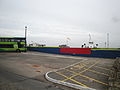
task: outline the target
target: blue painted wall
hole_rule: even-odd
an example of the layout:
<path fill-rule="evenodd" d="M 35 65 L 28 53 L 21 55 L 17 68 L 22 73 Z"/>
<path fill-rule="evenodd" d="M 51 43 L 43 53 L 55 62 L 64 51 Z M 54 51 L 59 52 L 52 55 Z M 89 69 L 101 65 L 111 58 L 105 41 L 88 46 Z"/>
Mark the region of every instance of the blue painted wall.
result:
<path fill-rule="evenodd" d="M 46 53 L 59 54 L 60 54 L 60 48 L 46 48 L 34 47 L 28 47 L 28 50 L 31 51 L 37 51 Z"/>
<path fill-rule="evenodd" d="M 105 58 L 113 58 L 120 57 L 120 51 L 108 50 L 91 50 L 91 54 L 79 54 L 65 53 L 60 53 L 60 48 L 50 48 L 44 47 L 46 48 L 42 47 L 28 47 L 28 50 L 31 51 L 35 51 L 47 53 L 58 54 L 66 55 L 79 56 L 92 57 Z"/>

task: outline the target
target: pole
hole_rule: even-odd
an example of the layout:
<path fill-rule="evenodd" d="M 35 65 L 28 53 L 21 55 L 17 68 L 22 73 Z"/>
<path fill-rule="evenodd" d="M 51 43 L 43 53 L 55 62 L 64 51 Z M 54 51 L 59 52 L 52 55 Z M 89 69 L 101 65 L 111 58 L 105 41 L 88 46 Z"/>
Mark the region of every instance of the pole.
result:
<path fill-rule="evenodd" d="M 68 40 L 66 38 L 66 44 L 68 47 Z"/>
<path fill-rule="evenodd" d="M 105 49 L 106 47 L 106 41 L 105 43 Z"/>
<path fill-rule="evenodd" d="M 91 36 L 91 34 L 89 34 L 89 36 L 88 47 L 90 48 Z"/>
<path fill-rule="evenodd" d="M 25 26 L 25 39 L 27 35 L 27 26 Z"/>
<path fill-rule="evenodd" d="M 89 43 L 91 40 L 91 35 L 89 33 Z"/>
<path fill-rule="evenodd" d="M 107 33 L 107 48 L 109 48 L 109 33 Z"/>
<path fill-rule="evenodd" d="M 26 42 L 27 36 L 27 26 L 25 26 L 25 49 L 27 46 L 27 40 Z"/>

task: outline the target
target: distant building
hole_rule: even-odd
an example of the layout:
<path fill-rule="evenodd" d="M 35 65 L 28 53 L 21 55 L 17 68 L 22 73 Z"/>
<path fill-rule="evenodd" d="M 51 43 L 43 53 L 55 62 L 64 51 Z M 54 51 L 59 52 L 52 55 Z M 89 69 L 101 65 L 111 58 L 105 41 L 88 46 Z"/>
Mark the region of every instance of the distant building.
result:
<path fill-rule="evenodd" d="M 28 45 L 31 46 L 38 46 L 36 47 L 40 46 L 42 47 L 47 45 L 44 44 L 34 43 L 33 43 Z"/>
<path fill-rule="evenodd" d="M 89 44 L 87 46 L 85 42 L 81 47 L 82 48 L 98 48 L 98 44 L 94 44 L 94 42 L 89 42 Z"/>
<path fill-rule="evenodd" d="M 60 48 L 70 48 L 70 46 L 64 45 L 59 45 Z"/>

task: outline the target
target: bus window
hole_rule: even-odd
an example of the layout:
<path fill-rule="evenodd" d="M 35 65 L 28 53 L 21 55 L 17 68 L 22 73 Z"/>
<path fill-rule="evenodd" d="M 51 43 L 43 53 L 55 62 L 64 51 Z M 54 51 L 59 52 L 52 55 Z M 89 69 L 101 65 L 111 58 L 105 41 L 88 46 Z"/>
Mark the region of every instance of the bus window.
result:
<path fill-rule="evenodd" d="M 4 42 L 4 39 L 1 39 L 2 42 Z"/>
<path fill-rule="evenodd" d="M 18 46 L 18 48 L 22 48 L 26 46 L 25 45 L 20 43 L 21 42 L 17 42 Z"/>
<path fill-rule="evenodd" d="M 19 47 L 20 48 L 24 48 L 26 46 L 24 44 L 20 44 Z"/>
<path fill-rule="evenodd" d="M 21 40 L 21 42 L 25 42 L 25 40 Z"/>
<path fill-rule="evenodd" d="M 20 40 L 17 40 L 17 42 L 20 42 Z"/>
<path fill-rule="evenodd" d="M 11 42 L 14 42 L 16 40 L 12 39 L 11 38 Z"/>
<path fill-rule="evenodd" d="M 9 39 L 4 39 L 5 42 L 9 41 L 7 40 Z"/>
<path fill-rule="evenodd" d="M 13 48 L 13 45 L 11 44 L 0 44 L 0 48 Z"/>

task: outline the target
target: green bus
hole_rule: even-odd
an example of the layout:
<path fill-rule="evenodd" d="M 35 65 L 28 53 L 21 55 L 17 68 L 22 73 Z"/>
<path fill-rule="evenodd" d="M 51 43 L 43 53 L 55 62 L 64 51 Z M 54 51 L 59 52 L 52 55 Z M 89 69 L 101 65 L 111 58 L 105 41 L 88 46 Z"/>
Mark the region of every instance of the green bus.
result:
<path fill-rule="evenodd" d="M 0 37 L 0 52 L 2 52 L 7 51 L 5 52 L 10 51 L 23 52 L 21 51 L 26 52 L 27 51 L 26 44 L 26 38 L 24 37 Z"/>

